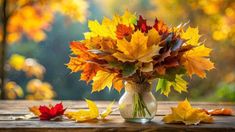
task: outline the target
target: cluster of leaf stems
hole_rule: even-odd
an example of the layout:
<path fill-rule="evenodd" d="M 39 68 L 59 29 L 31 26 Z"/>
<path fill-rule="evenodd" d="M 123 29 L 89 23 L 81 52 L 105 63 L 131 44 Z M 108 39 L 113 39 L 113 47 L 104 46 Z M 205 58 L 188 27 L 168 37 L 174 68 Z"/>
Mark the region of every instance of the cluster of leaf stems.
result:
<path fill-rule="evenodd" d="M 134 112 L 133 110 L 133 116 L 134 118 L 141 117 L 146 117 L 146 111 L 150 117 L 151 115 L 151 114 L 146 105 L 144 101 L 143 100 L 141 93 L 135 93 L 133 97 L 134 99 L 134 103 L 133 108 Z"/>

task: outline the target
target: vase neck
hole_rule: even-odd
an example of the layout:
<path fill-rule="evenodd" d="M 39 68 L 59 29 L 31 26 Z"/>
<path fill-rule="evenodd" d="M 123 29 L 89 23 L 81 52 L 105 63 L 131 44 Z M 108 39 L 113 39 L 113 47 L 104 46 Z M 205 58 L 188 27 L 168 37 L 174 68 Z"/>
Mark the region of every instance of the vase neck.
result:
<path fill-rule="evenodd" d="M 151 84 L 148 82 L 139 83 L 133 82 L 126 82 L 125 85 L 125 90 L 128 92 L 139 92 L 137 93 L 150 92 L 151 90 Z"/>

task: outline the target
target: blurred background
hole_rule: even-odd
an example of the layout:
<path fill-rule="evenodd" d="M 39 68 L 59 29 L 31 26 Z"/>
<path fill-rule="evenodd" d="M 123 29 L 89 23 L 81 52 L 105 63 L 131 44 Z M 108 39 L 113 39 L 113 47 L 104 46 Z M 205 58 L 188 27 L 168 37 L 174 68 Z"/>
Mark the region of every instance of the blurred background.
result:
<path fill-rule="evenodd" d="M 186 97 L 191 100 L 198 101 L 235 101 L 235 0 L 144 0 L 55 0 L 0 0 L 1 14 L 0 39 L 3 43 L 1 45 L 1 67 L 4 63 L 4 68 L 6 72 L 4 76 L 5 80 L 5 97 L 8 99 L 30 99 L 39 100 L 43 99 L 76 100 L 80 100 L 85 98 L 97 100 L 118 100 L 124 91 L 120 93 L 114 90 L 110 90 L 106 89 L 101 92 L 91 94 L 91 85 L 79 80 L 81 74 L 77 73 L 70 73 L 70 70 L 66 68 L 65 64 L 68 63 L 70 54 L 69 45 L 69 41 L 83 39 L 83 33 L 88 31 L 87 24 L 89 19 L 101 21 L 104 16 L 110 17 L 117 13 L 121 14 L 126 10 L 145 16 L 148 20 L 149 24 L 157 17 L 171 26 L 175 26 L 190 21 L 190 26 L 200 28 L 201 41 L 205 41 L 206 45 L 213 49 L 212 55 L 212 60 L 215 64 L 216 69 L 208 72 L 206 79 L 201 79 L 195 76 L 189 80 L 189 92 L 180 94 L 172 92 L 168 98 L 155 92 L 155 95 L 158 100 L 181 100 Z M 4 13 L 2 9 L 6 9 Z"/>

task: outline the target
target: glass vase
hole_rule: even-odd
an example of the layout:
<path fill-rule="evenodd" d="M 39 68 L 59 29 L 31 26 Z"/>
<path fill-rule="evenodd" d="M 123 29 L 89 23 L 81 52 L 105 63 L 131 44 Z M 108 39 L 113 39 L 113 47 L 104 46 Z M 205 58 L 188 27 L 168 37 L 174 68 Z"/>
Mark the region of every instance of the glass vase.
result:
<path fill-rule="evenodd" d="M 119 101 L 119 107 L 120 115 L 127 121 L 133 122 L 137 122 L 144 123 L 152 120 L 154 117 L 156 113 L 157 109 L 157 104 L 156 100 L 151 91 L 151 84 L 148 82 L 141 83 L 131 82 L 126 82 L 125 85 L 125 92 L 122 96 Z"/>

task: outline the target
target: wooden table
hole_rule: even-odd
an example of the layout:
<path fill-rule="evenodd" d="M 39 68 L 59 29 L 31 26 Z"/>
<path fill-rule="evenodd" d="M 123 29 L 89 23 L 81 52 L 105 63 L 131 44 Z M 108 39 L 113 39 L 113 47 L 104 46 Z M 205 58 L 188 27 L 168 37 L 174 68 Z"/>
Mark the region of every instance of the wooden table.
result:
<path fill-rule="evenodd" d="M 207 131 L 230 132 L 235 132 L 235 116 L 216 116 L 214 124 L 201 124 L 194 126 L 188 126 L 176 124 L 165 124 L 161 121 L 164 115 L 170 113 L 170 107 L 177 105 L 177 102 L 158 102 L 158 111 L 155 117 L 152 122 L 144 124 L 133 123 L 125 122 L 120 116 L 118 111 L 113 113 L 107 117 L 107 120 L 98 120 L 90 122 L 79 123 L 69 120 L 57 121 L 39 121 L 38 119 L 22 120 L 14 120 L 10 117 L 15 116 L 21 116 L 29 113 L 27 107 L 35 105 L 50 104 L 48 103 L 55 104 L 61 101 L 0 101 L 0 131 L 9 132 L 17 131 L 24 132 L 34 131 L 37 132 L 41 131 L 46 132 L 58 132 L 65 131 L 69 132 L 92 131 L 122 131 L 120 132 L 129 131 L 175 131 L 173 132 L 182 131 L 189 131 L 194 132 L 198 131 L 200 132 Z M 209 109 L 226 107 L 227 108 L 232 108 L 235 112 L 235 103 L 213 103 L 197 102 L 193 102 L 192 105 L 196 107 L 204 108 Z M 81 108 L 87 108 L 85 101 L 63 101 L 64 106 L 68 108 L 68 110 L 73 110 Z M 104 101 L 96 101 L 100 110 L 104 109 L 110 102 Z M 118 107 L 116 103 L 114 107 Z"/>

